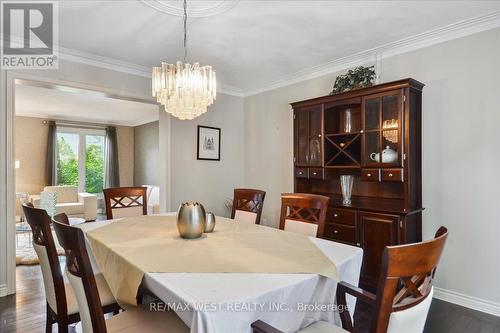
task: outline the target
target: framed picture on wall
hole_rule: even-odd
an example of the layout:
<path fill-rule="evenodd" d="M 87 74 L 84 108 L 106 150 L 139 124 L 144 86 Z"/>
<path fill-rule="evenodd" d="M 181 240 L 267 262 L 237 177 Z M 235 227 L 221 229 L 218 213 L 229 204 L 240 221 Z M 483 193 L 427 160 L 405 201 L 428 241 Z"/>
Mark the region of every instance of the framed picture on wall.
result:
<path fill-rule="evenodd" d="M 220 141 L 221 129 L 219 128 L 204 126 L 198 126 L 197 141 L 197 160 L 213 160 L 220 161 Z"/>

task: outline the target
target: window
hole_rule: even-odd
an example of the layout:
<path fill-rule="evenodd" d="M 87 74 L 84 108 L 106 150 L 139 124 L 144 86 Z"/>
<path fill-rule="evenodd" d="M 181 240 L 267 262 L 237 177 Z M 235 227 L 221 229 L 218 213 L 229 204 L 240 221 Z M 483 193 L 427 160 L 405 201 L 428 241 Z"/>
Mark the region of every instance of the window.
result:
<path fill-rule="evenodd" d="M 57 159 L 56 163 L 57 167 L 57 185 L 69 185 L 78 186 L 79 192 L 98 193 L 102 193 L 104 185 L 105 147 L 105 131 L 98 129 L 86 129 L 67 127 L 60 127 L 57 132 Z"/>

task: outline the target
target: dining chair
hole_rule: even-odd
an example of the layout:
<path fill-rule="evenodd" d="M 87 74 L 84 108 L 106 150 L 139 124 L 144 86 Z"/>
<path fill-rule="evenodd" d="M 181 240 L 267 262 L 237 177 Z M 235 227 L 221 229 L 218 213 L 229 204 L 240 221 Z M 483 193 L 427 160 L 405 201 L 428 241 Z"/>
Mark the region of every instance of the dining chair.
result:
<path fill-rule="evenodd" d="M 434 239 L 424 242 L 394 246 L 387 246 L 382 255 L 382 266 L 376 295 L 345 282 L 340 282 L 337 287 L 336 296 L 337 306 L 345 310 L 339 311 L 342 324 L 342 328 L 325 321 L 317 321 L 296 333 L 330 333 L 353 332 L 354 328 L 346 301 L 346 294 L 349 294 L 370 305 L 372 309 L 370 333 L 396 333 L 400 332 L 411 333 L 419 333 L 423 331 L 433 295 L 433 280 L 448 234 L 448 230 L 442 226 L 437 231 Z M 262 321 L 256 321 L 251 325 L 254 333 L 281 333 L 281 331 Z"/>
<path fill-rule="evenodd" d="M 285 230 L 304 234 L 308 236 L 317 237 L 322 237 L 324 232 L 326 214 L 329 198 L 325 196 L 299 193 L 285 193 L 281 195 L 282 201 L 279 229 Z"/>
<path fill-rule="evenodd" d="M 143 215 L 147 215 L 147 187 L 120 187 L 118 188 L 108 188 L 103 190 L 105 202 L 107 219 L 112 219 L 137 216 Z"/>
<path fill-rule="evenodd" d="M 231 218 L 244 223 L 253 224 L 260 224 L 261 215 L 263 207 L 266 192 L 261 190 L 251 189 L 234 189 L 233 205 L 232 208 Z"/>
<path fill-rule="evenodd" d="M 68 332 L 68 325 L 81 321 L 78 306 L 73 289 L 69 284 L 64 282 L 64 277 L 62 273 L 51 227 L 51 221 L 49 216 L 45 210 L 36 208 L 30 203 L 25 203 L 23 208 L 26 219 L 31 228 L 33 235 L 33 246 L 39 259 L 45 291 L 47 307 L 46 312 L 46 332 L 52 332 L 52 325 L 57 322 L 58 328 L 58 332 Z M 96 279 L 102 298 L 103 309 L 105 313 L 112 312 L 117 313 L 120 309 L 106 283 L 101 273 L 94 279 Z M 58 214 L 64 216 L 68 221 L 66 214 Z"/>
<path fill-rule="evenodd" d="M 134 307 L 125 311 L 106 320 L 101 305 L 100 291 L 96 287 L 97 283 L 94 275 L 92 269 L 85 243 L 85 237 L 81 229 L 70 226 L 62 223 L 54 222 L 54 228 L 61 245 L 64 248 L 66 257 L 66 268 L 67 276 L 75 292 L 78 305 L 80 309 L 83 333 L 90 333 L 94 332 L 103 333 L 111 332 L 130 333 L 134 332 L 143 333 L 143 332 L 154 333 L 164 332 L 167 333 L 186 333 L 190 330 L 173 311 L 147 311 L 140 307 Z"/>

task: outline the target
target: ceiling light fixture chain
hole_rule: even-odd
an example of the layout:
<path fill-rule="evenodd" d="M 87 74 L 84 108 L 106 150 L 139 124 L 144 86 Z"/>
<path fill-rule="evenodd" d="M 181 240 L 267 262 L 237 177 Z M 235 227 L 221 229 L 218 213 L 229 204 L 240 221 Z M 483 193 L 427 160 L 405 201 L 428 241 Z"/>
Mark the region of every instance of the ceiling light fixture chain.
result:
<path fill-rule="evenodd" d="M 183 8 L 184 12 L 183 19 L 184 37 L 183 41 L 184 49 L 184 63 L 186 63 L 187 59 L 187 0 L 184 0 L 183 3 Z"/>

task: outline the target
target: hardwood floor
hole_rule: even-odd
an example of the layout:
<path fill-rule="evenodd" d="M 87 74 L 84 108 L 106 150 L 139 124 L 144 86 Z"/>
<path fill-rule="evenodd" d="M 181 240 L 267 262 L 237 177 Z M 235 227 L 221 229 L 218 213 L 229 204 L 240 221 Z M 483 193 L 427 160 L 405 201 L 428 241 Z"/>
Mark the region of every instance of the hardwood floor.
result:
<path fill-rule="evenodd" d="M 19 266 L 16 271 L 17 275 L 17 294 L 0 298 L 0 333 L 45 333 L 45 311 L 46 307 L 44 289 L 39 266 Z M 500 318 L 434 299 L 431 306 L 424 333 L 500 333 Z M 370 307 L 359 303 L 355 316 L 355 322 L 360 325 L 357 332 L 364 333 L 369 331 Z M 70 333 L 81 331 L 79 326 L 70 328 Z M 58 331 L 55 324 L 53 332 Z"/>

